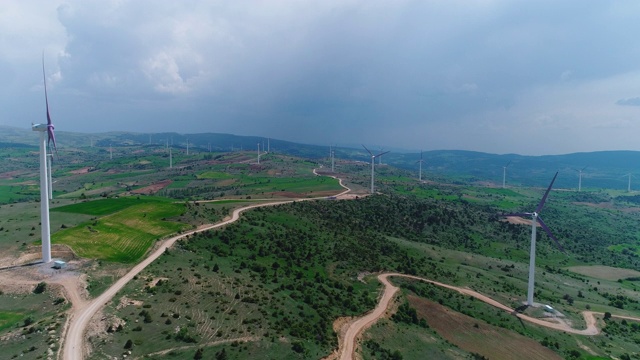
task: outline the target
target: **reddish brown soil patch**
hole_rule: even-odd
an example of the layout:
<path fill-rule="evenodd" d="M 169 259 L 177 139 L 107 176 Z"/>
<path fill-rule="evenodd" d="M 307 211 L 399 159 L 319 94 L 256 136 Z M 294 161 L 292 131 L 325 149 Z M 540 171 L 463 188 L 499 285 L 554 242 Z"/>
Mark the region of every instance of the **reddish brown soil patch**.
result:
<path fill-rule="evenodd" d="M 0 179 L 11 179 L 20 174 L 23 171 L 17 170 L 15 171 L 7 172 L 0 174 Z"/>
<path fill-rule="evenodd" d="M 491 359 L 539 359 L 543 360 L 554 359 L 562 359 L 559 355 L 535 341 L 509 330 L 496 327 L 485 322 L 454 311 L 435 302 L 411 295 L 407 297 L 411 306 L 415 308 L 419 317 L 425 319 L 430 327 L 434 329 L 437 333 L 448 341 L 466 351 L 479 354 Z"/>
<path fill-rule="evenodd" d="M 596 203 L 582 202 L 573 202 L 573 204 L 578 205 L 582 205 L 591 207 L 602 208 L 611 208 L 613 207 L 611 203 L 609 202 Z"/>
<path fill-rule="evenodd" d="M 85 167 L 83 168 L 71 171 L 69 172 L 72 174 L 84 174 L 88 173 L 91 169 L 91 167 Z"/>
<path fill-rule="evenodd" d="M 223 180 L 218 181 L 214 184 L 216 184 L 216 186 L 228 186 L 234 184 L 236 181 L 236 179 L 225 179 Z"/>
<path fill-rule="evenodd" d="M 531 221 L 530 219 L 526 219 L 516 216 L 508 216 L 510 217 L 506 217 L 505 220 L 506 221 L 512 224 L 518 224 L 531 225 Z M 536 224 L 538 228 L 539 226 L 540 228 L 540 224 Z"/>
<path fill-rule="evenodd" d="M 296 193 L 292 192 L 280 191 L 281 192 L 276 192 L 268 193 L 271 195 L 288 198 L 299 198 L 305 195 L 305 194 Z"/>
<path fill-rule="evenodd" d="M 173 180 L 164 180 L 154 184 L 138 189 L 131 191 L 131 193 L 136 194 L 143 194 L 148 195 L 153 194 L 161 190 L 166 187 L 173 182 L 171 181 Z"/>

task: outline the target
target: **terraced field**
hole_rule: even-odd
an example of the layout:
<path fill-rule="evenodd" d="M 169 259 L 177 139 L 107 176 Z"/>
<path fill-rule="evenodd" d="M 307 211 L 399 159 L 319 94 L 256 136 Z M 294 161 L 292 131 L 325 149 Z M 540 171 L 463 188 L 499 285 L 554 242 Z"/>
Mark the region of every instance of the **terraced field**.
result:
<path fill-rule="evenodd" d="M 64 229 L 52 235 L 52 242 L 69 245 L 81 257 L 92 258 L 124 263 L 131 263 L 140 259 L 147 251 L 155 240 L 182 230 L 189 225 L 164 220 L 181 214 L 184 210 L 183 205 L 157 201 L 144 201 L 135 205 L 136 199 L 113 199 L 116 201 L 104 200 L 80 204 L 63 207 L 59 211 L 83 212 L 91 214 L 110 214 L 79 225 L 73 228 Z M 100 203 L 104 203 L 106 207 L 99 207 Z"/>

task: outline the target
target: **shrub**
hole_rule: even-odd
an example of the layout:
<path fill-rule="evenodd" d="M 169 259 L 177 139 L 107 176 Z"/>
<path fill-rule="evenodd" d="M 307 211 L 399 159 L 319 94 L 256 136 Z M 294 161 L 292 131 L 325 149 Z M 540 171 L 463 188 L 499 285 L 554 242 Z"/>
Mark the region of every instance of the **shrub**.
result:
<path fill-rule="evenodd" d="M 37 294 L 41 294 L 42 293 L 46 290 L 47 285 L 45 282 L 42 282 L 38 283 L 33 291 L 33 293 Z"/>

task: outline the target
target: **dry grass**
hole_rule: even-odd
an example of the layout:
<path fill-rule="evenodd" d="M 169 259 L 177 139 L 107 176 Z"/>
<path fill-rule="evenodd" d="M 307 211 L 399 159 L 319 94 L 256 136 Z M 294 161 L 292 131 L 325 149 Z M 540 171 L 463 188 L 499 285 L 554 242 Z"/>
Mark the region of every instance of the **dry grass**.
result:
<path fill-rule="evenodd" d="M 559 355 L 535 341 L 509 330 L 490 325 L 485 322 L 454 311 L 435 302 L 411 295 L 407 297 L 411 306 L 416 309 L 418 316 L 425 319 L 430 327 L 434 329 L 441 336 L 453 344 L 466 351 L 479 354 L 491 359 L 539 359 L 543 360 L 556 359 L 562 359 Z"/>
<path fill-rule="evenodd" d="M 583 275 L 599 279 L 607 280 L 616 281 L 620 279 L 624 279 L 636 277 L 640 277 L 640 272 L 630 269 L 618 268 L 600 265 L 595 265 L 591 266 L 575 266 L 566 268 L 570 271 Z"/>

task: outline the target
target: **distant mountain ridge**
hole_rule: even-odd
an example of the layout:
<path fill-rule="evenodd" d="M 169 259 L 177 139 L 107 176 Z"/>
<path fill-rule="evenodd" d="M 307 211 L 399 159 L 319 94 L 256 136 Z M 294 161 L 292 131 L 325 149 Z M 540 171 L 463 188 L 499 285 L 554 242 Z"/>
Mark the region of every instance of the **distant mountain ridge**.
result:
<path fill-rule="evenodd" d="M 640 151 L 609 151 L 586 152 L 558 155 L 530 156 L 514 154 L 494 154 L 462 150 L 435 150 L 424 152 L 423 176 L 427 178 L 434 174 L 462 181 L 497 186 L 501 186 L 502 182 L 503 167 L 509 163 L 507 170 L 507 186 L 533 186 L 546 187 L 556 171 L 560 171 L 555 188 L 576 189 L 578 185 L 578 170 L 586 167 L 583 173 L 582 186 L 585 191 L 604 188 L 626 190 L 628 183 L 627 173 L 638 174 L 638 179 L 632 178 L 632 190 L 636 181 L 640 190 Z M 329 146 L 310 145 L 263 137 L 215 133 L 182 134 L 169 132 L 148 134 L 125 132 L 113 132 L 90 134 L 60 131 L 56 133 L 60 148 L 69 147 L 89 147 L 92 141 L 95 146 L 101 147 L 142 146 L 164 146 L 168 143 L 175 148 L 185 148 L 188 140 L 192 151 L 208 151 L 210 143 L 212 151 L 227 151 L 236 150 L 257 151 L 259 143 L 262 151 L 269 150 L 290 155 L 322 160 L 328 162 Z M 37 147 L 38 136 L 30 130 L 0 125 L 0 147 Z M 417 178 L 419 153 L 396 153 L 392 152 L 383 156 L 383 163 L 414 172 Z M 335 153 L 337 159 L 358 160 L 368 162 L 370 158 L 363 148 L 337 147 Z"/>

